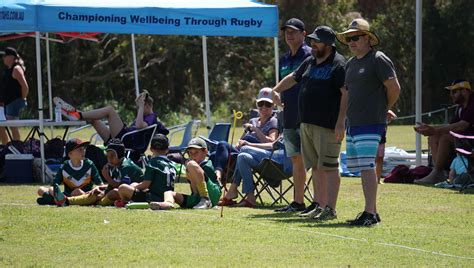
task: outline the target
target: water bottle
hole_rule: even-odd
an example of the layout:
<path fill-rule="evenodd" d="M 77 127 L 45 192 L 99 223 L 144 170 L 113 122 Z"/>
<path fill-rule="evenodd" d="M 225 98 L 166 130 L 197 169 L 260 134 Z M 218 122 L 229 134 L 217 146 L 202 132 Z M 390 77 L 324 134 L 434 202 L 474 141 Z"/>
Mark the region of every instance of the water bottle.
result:
<path fill-rule="evenodd" d="M 61 107 L 58 105 L 56 105 L 55 108 L 55 122 L 62 122 L 62 120 Z"/>

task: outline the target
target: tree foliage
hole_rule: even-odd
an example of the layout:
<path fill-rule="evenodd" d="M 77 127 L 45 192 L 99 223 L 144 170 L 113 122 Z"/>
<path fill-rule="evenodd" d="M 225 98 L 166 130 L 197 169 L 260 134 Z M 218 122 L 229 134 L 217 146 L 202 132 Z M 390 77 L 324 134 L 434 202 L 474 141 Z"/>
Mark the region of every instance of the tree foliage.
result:
<path fill-rule="evenodd" d="M 99 43 L 81 40 L 72 41 L 66 44 L 51 43 L 51 58 L 53 95 L 57 95 L 84 109 L 112 103 L 128 121 L 134 113 L 134 77 L 130 35 L 106 34 Z M 343 31 L 354 17 L 361 16 L 369 20 L 373 30 L 381 39 L 379 49 L 385 52 L 394 62 L 402 88 L 402 94 L 397 105 L 398 113 L 402 115 L 414 113 L 415 83 L 415 1 L 395 0 L 286 0 L 274 1 L 270 0 L 265 2 L 280 5 L 280 24 L 291 17 L 299 17 L 305 22 L 308 34 L 318 25 L 329 25 L 337 31 Z M 136 41 L 140 88 L 149 90 L 155 99 L 155 109 L 166 122 L 175 123 L 188 117 L 204 118 L 204 80 L 203 75 L 202 40 L 201 36 L 182 36 L 136 35 Z M 472 62 L 474 57 L 471 45 L 474 35 L 473 0 L 423 0 L 423 111 L 440 108 L 441 104 L 450 102 L 442 87 L 457 77 L 470 78 L 474 72 Z M 260 87 L 275 85 L 273 38 L 217 37 L 207 37 L 208 52 L 211 110 L 216 118 L 228 117 L 232 109 L 248 110 L 254 106 L 254 99 Z M 37 104 L 35 45 L 33 39 L 19 39 L 0 43 L 0 47 L 13 46 L 18 48 L 27 65 L 27 79 L 30 85 L 28 114 L 35 117 Z M 42 57 L 43 87 L 47 88 L 46 77 L 45 42 L 42 42 Z M 280 35 L 279 50 L 281 54 L 288 48 Z M 351 56 L 347 49 L 338 43 L 338 49 L 347 57 Z M 44 96 L 44 106 L 48 108 L 47 98 Z"/>

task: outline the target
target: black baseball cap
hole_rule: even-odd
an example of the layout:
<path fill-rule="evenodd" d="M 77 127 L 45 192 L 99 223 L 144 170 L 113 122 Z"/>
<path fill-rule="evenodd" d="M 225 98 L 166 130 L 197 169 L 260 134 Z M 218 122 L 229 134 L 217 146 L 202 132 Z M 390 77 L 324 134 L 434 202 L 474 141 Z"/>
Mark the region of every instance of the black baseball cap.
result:
<path fill-rule="evenodd" d="M 284 30 L 288 27 L 292 28 L 296 30 L 303 31 L 305 31 L 305 26 L 303 22 L 299 19 L 295 18 L 291 18 L 283 24 L 283 26 L 279 29 Z"/>
<path fill-rule="evenodd" d="M 169 139 L 164 135 L 160 133 L 155 135 L 154 135 L 151 141 L 151 145 L 149 146 L 153 149 L 158 150 L 164 150 L 168 149 L 169 145 Z"/>
<path fill-rule="evenodd" d="M 70 152 L 76 149 L 81 147 L 85 147 L 89 145 L 91 143 L 89 142 L 84 142 L 81 140 L 77 138 L 72 138 L 74 139 L 69 139 L 66 143 L 65 147 L 66 155 L 67 156 L 69 152 Z"/>
<path fill-rule="evenodd" d="M 307 36 L 309 39 L 313 39 L 317 41 L 318 42 L 324 43 L 332 46 L 335 47 L 336 34 L 333 29 L 328 26 L 318 26 L 314 31 L 313 33 Z"/>
<path fill-rule="evenodd" d="M 18 53 L 17 53 L 16 49 L 15 49 L 11 47 L 6 47 L 4 50 L 0 51 L 0 55 L 5 56 L 12 55 L 10 56 L 18 57 Z"/>

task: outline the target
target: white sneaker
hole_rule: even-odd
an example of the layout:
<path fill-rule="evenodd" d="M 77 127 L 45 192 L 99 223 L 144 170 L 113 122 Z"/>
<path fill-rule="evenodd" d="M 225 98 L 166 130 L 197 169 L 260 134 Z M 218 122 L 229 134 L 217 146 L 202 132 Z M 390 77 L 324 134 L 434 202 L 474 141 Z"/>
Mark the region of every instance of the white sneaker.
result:
<path fill-rule="evenodd" d="M 212 204 L 210 200 L 207 198 L 201 198 L 200 202 L 192 208 L 195 209 L 208 209 L 212 208 Z"/>

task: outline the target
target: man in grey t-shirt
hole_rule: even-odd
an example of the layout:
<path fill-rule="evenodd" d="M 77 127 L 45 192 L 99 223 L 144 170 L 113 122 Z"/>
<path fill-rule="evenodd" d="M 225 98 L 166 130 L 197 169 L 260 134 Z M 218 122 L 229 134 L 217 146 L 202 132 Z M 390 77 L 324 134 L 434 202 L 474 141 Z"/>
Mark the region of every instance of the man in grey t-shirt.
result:
<path fill-rule="evenodd" d="M 400 86 L 398 82 L 392 61 L 383 53 L 372 48 L 379 43 L 378 37 L 370 31 L 369 22 L 359 18 L 352 21 L 346 31 L 337 34 L 337 38 L 341 43 L 346 44 L 354 55 L 346 64 L 346 73 L 345 82 L 348 93 L 348 104 L 347 115 L 348 123 L 346 140 L 347 158 L 347 166 L 350 171 L 360 171 L 365 199 L 365 210 L 357 216 L 355 220 L 349 221 L 350 225 L 363 226 L 370 226 L 380 222 L 380 218 L 377 212 L 376 204 L 377 190 L 377 178 L 375 170 L 375 159 L 379 142 L 385 128 L 387 111 L 394 105 L 398 98 L 400 91 Z"/>

